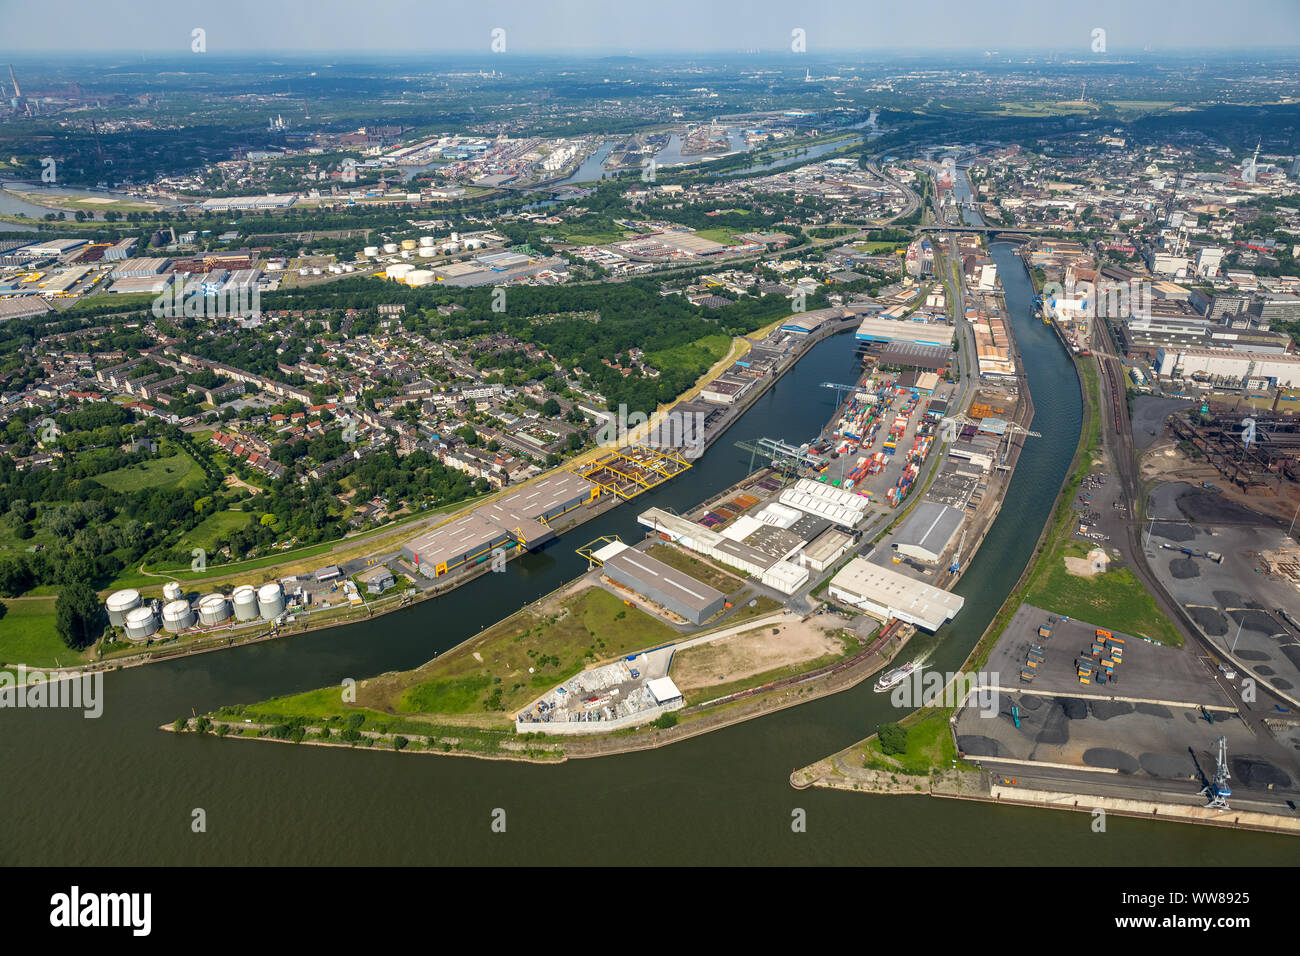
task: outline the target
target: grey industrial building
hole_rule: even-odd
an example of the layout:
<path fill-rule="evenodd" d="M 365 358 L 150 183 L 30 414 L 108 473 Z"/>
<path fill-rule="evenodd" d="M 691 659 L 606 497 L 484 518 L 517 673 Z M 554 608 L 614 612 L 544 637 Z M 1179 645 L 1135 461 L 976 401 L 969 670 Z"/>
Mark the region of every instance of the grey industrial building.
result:
<path fill-rule="evenodd" d="M 668 565 L 618 542 L 614 542 L 595 553 L 603 562 L 604 575 L 696 625 L 701 624 L 723 609 L 726 600 L 723 593 Z"/>
<path fill-rule="evenodd" d="M 428 577 L 440 577 L 466 564 L 486 561 L 496 547 L 535 549 L 555 536 L 549 522 L 595 498 L 600 491 L 596 485 L 579 476 L 561 471 L 500 499 L 480 506 L 466 516 L 421 535 L 406 544 L 401 553 Z"/>
<path fill-rule="evenodd" d="M 904 556 L 929 564 L 937 564 L 951 545 L 965 517 L 964 512 L 936 501 L 922 500 L 898 529 L 891 542 L 892 548 Z"/>

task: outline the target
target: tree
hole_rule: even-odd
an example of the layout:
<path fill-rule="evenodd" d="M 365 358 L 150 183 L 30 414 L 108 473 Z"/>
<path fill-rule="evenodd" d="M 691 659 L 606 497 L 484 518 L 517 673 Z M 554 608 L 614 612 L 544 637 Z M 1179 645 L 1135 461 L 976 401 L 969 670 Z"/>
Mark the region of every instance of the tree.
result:
<path fill-rule="evenodd" d="M 881 725 L 878 730 L 878 735 L 882 752 L 888 755 L 899 755 L 906 752 L 908 735 L 907 730 L 899 724 L 895 722 Z"/>
<path fill-rule="evenodd" d="M 103 610 L 97 595 L 89 585 L 80 580 L 64 587 L 61 591 L 56 602 L 56 628 L 67 647 L 79 650 L 89 647 L 103 631 Z"/>

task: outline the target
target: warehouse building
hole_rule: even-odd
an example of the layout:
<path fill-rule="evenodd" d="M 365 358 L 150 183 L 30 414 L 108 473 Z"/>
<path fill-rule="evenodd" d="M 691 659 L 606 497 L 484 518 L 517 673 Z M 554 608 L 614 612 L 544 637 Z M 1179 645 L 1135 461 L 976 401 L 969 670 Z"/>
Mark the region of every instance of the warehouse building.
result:
<path fill-rule="evenodd" d="M 110 271 L 110 279 L 119 279 L 135 277 L 156 276 L 166 271 L 170 261 L 164 257 L 138 257 L 124 260 Z"/>
<path fill-rule="evenodd" d="M 894 570 L 874 564 L 859 556 L 854 558 L 832 578 L 827 592 L 830 597 L 882 620 L 898 619 L 933 632 L 957 615 L 964 603 L 963 597 L 913 579 Z"/>
<path fill-rule="evenodd" d="M 952 544 L 964 520 L 964 512 L 936 501 L 924 500 L 916 506 L 891 539 L 893 549 L 902 555 L 932 565 L 938 563 Z"/>
<path fill-rule="evenodd" d="M 1287 388 L 1300 386 L 1300 356 L 1228 349 L 1186 348 L 1182 349 L 1162 349 L 1157 353 L 1156 370 L 1161 377 L 1180 375 L 1185 378 L 1238 381 L 1246 379 L 1273 379 L 1279 387 Z"/>
<path fill-rule="evenodd" d="M 778 499 L 781 504 L 820 517 L 849 530 L 854 530 L 864 522 L 869 504 L 869 497 L 806 478 L 800 478 L 794 486 L 783 491 Z"/>
<path fill-rule="evenodd" d="M 495 547 L 515 547 L 514 538 L 509 532 L 483 518 L 476 511 L 464 517 L 420 536 L 402 547 L 402 556 L 413 563 L 416 568 L 427 577 L 440 577 L 468 564 L 478 564 L 487 561 Z"/>
<path fill-rule="evenodd" d="M 402 548 L 402 555 L 428 577 L 440 577 L 468 564 L 479 564 L 488 560 L 495 548 L 503 547 L 508 550 L 520 546 L 533 550 L 555 536 L 548 523 L 598 496 L 600 488 L 585 479 L 567 472 L 559 472 L 489 504 L 483 505 L 464 517 L 418 536 Z"/>
<path fill-rule="evenodd" d="M 672 567 L 618 541 L 614 541 L 593 553 L 593 558 L 603 563 L 603 574 L 615 582 L 635 592 L 693 624 L 699 625 L 721 611 L 725 603 L 725 594 Z"/>
<path fill-rule="evenodd" d="M 942 347 L 951 352 L 955 329 L 946 322 L 927 322 L 896 319 L 874 316 L 864 316 L 855 334 L 858 341 L 888 343 L 901 343 L 912 346 L 923 346 Z"/>

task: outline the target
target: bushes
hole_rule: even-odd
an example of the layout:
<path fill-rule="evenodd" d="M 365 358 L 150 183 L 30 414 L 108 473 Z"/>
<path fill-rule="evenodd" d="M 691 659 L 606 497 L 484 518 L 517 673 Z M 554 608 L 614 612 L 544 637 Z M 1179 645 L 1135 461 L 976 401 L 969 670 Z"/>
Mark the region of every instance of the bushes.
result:
<path fill-rule="evenodd" d="M 881 725 L 878 730 L 878 736 L 882 752 L 887 755 L 900 755 L 906 753 L 907 747 L 908 731 L 898 723 L 894 722 Z"/>

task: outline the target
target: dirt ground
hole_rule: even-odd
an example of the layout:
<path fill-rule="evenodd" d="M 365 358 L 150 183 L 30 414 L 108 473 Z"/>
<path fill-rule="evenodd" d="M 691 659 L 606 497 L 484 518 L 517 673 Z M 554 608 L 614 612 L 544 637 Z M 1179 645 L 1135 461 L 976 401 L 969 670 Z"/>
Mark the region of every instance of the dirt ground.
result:
<path fill-rule="evenodd" d="M 1067 570 L 1072 574 L 1085 577 L 1092 577 L 1105 571 L 1109 563 L 1109 558 L 1102 549 L 1092 549 L 1086 558 L 1066 556 L 1064 562 Z"/>
<path fill-rule="evenodd" d="M 1186 457 L 1169 436 L 1165 435 L 1155 442 L 1140 460 L 1141 476 L 1144 482 L 1160 481 L 1171 482 L 1183 481 L 1196 486 L 1208 481 L 1228 499 L 1254 512 L 1271 516 L 1286 523 L 1290 522 L 1300 502 L 1300 486 L 1282 485 L 1279 492 L 1270 491 L 1263 493 L 1247 494 L 1203 460 L 1192 460 Z"/>
<path fill-rule="evenodd" d="M 694 646 L 676 654 L 671 667 L 671 677 L 682 691 L 741 679 L 770 671 L 784 666 L 801 663 L 841 652 L 843 645 L 837 635 L 842 623 L 827 616 L 802 621 L 755 628 L 709 643 Z"/>

